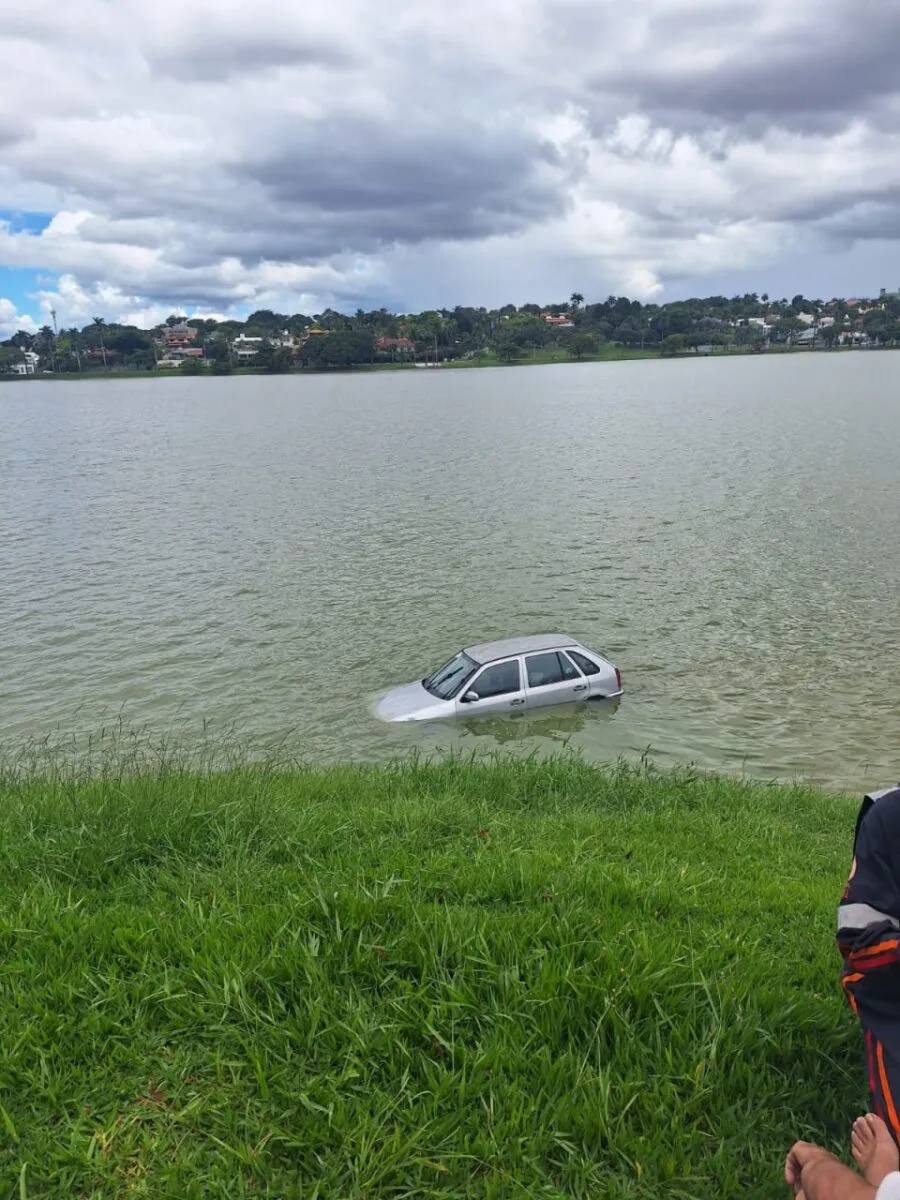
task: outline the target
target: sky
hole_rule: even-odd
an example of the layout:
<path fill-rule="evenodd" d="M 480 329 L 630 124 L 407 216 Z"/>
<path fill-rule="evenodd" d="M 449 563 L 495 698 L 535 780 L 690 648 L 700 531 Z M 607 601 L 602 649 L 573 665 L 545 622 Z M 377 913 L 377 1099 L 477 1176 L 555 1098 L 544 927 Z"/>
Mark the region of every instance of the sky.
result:
<path fill-rule="evenodd" d="M 222 317 L 266 307 L 289 313 L 385 306 L 400 312 L 447 306 L 562 302 L 575 290 L 591 301 L 616 293 L 649 302 L 734 292 L 849 297 L 900 287 L 900 7 L 881 0 L 563 0 L 394 0 L 388 7 L 369 0 L 66 0 L 0 6 L 0 337 L 48 323 L 53 309 L 61 329 L 98 317 L 150 326 L 174 311 Z"/>

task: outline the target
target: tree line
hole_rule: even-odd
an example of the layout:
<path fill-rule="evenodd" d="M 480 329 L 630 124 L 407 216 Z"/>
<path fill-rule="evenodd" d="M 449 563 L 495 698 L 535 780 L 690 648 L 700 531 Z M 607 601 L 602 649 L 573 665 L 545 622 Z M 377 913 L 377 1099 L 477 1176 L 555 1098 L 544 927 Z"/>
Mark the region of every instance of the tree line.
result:
<path fill-rule="evenodd" d="M 556 354 L 582 359 L 602 353 L 605 346 L 670 355 L 691 351 L 788 345 L 812 327 L 814 340 L 828 347 L 860 334 L 872 345 L 900 345 L 900 295 L 882 296 L 875 300 L 812 300 L 800 295 L 779 299 L 754 293 L 731 297 L 715 296 L 654 304 L 613 295 L 590 304 L 576 291 L 564 303 L 507 305 L 494 309 L 459 306 L 400 315 L 383 308 L 344 313 L 331 308 L 316 314 L 286 314 L 263 308 L 240 320 L 187 319 L 186 324 L 196 330 L 195 345 L 203 349 L 203 359 L 188 359 L 180 369 L 185 373 L 227 373 L 241 365 L 272 373 L 298 367 L 324 371 L 401 360 L 438 362 L 488 356 L 506 363 Z M 88 325 L 54 330 L 46 325 L 35 335 L 21 331 L 0 345 L 0 371 L 21 360 L 23 351 L 32 350 L 40 356 L 41 368 L 65 373 L 109 369 L 149 370 L 158 366 L 164 330 L 185 320 L 175 313 L 157 329 L 147 330 L 94 318 Z M 246 362 L 235 353 L 235 338 L 260 338 L 255 355 Z M 547 314 L 565 318 L 564 323 L 547 323 Z"/>

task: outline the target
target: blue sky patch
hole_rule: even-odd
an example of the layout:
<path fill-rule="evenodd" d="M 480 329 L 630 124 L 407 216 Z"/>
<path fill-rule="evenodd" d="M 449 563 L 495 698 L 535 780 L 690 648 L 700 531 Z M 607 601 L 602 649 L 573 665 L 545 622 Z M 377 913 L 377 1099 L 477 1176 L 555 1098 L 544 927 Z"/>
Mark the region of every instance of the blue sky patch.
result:
<path fill-rule="evenodd" d="M 0 222 L 8 225 L 13 233 L 27 232 L 35 234 L 43 231 L 50 223 L 55 214 L 39 212 L 31 212 L 9 209 L 0 207 Z"/>
<path fill-rule="evenodd" d="M 0 297 L 11 301 L 20 313 L 27 313 L 38 319 L 40 315 L 38 303 L 31 297 L 38 289 L 47 290 L 55 287 L 57 277 L 42 271 L 8 267 L 0 263 Z M 8 227 L 14 233 L 38 234 L 48 227 L 54 213 L 22 211 L 0 207 L 0 222 Z"/>
<path fill-rule="evenodd" d="M 48 277 L 45 272 L 0 266 L 0 297 L 11 301 L 20 313 L 32 315 L 37 320 L 40 314 L 38 301 L 32 298 L 38 289 L 47 290 L 54 288 L 56 284 L 56 277 Z"/>

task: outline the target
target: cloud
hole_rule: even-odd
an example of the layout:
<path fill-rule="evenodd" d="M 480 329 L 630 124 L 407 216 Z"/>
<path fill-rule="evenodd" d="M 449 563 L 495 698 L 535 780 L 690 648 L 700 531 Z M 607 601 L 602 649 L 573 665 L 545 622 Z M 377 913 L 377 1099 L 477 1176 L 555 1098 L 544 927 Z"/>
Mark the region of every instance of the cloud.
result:
<path fill-rule="evenodd" d="M 758 129 L 773 123 L 796 129 L 833 129 L 859 114 L 877 112 L 884 102 L 894 97 L 900 84 L 895 47 L 900 43 L 900 11 L 875 0 L 859 0 L 851 6 L 830 2 L 815 4 L 802 0 L 786 6 L 766 3 L 692 4 L 663 4 L 650 16 L 643 34 L 612 68 L 594 76 L 591 86 L 602 94 L 621 93 L 642 111 L 687 121 L 696 130 L 696 116 L 717 125 L 741 127 L 755 121 Z"/>
<path fill-rule="evenodd" d="M 8 339 L 20 330 L 29 333 L 36 333 L 38 328 L 36 323 L 30 316 L 19 313 L 16 306 L 11 300 L 0 297 L 0 339 Z"/>
<path fill-rule="evenodd" d="M 829 255 L 868 238 L 885 238 L 900 272 L 900 74 L 892 51 L 900 38 L 900 15 L 874 0 L 728 0 L 648 0 L 630 7 L 606 0 L 462 0 L 452 9 L 405 0 L 377 13 L 364 1 L 196 0 L 192 3 L 74 0 L 62 8 L 35 0 L 0 13 L 0 210 L 36 208 L 56 215 L 42 231 L 0 226 L 0 262 L 59 277 L 36 289 L 35 310 L 51 301 L 69 322 L 98 314 L 148 320 L 177 306 L 228 314 L 263 305 L 292 311 L 386 303 L 409 309 L 428 303 L 484 302 L 621 291 L 651 299 L 679 287 L 695 292 L 720 272 L 777 270 L 801 254 Z"/>

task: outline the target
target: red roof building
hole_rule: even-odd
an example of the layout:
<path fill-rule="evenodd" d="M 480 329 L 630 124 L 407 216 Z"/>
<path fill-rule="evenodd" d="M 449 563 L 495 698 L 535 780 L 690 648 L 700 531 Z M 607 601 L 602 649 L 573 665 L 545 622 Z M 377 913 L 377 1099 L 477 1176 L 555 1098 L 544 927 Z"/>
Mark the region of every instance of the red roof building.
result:
<path fill-rule="evenodd" d="M 384 336 L 376 338 L 375 347 L 377 351 L 395 350 L 405 352 L 412 352 L 416 349 L 412 340 L 406 337 L 389 337 Z"/>

